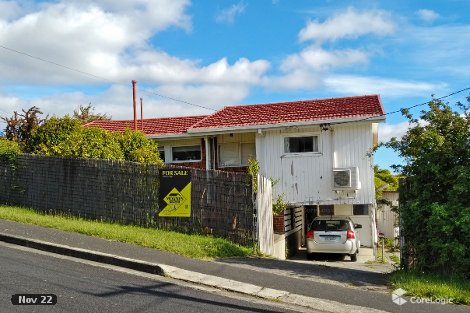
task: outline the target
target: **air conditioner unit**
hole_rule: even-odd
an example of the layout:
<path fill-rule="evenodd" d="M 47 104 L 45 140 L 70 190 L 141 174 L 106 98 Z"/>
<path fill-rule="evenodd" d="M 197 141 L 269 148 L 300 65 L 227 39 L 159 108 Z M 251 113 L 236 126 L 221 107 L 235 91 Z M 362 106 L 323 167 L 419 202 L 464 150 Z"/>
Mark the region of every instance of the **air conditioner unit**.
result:
<path fill-rule="evenodd" d="M 356 190 L 360 189 L 361 185 L 359 179 L 359 171 L 358 167 L 353 167 L 349 168 L 333 168 L 333 184 L 334 182 L 333 190 Z"/>

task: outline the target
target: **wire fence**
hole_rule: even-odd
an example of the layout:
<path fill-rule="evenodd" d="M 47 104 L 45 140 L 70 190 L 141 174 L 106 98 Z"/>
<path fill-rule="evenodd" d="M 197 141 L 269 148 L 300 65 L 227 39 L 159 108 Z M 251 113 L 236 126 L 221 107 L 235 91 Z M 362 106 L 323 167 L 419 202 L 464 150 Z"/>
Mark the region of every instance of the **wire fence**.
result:
<path fill-rule="evenodd" d="M 171 230 L 187 233 L 207 234 L 228 239 L 243 245 L 252 245 L 254 238 L 254 228 L 253 221 L 254 207 L 252 196 L 251 179 L 247 174 L 191 169 L 192 190 L 191 203 L 191 216 L 187 218 L 179 217 L 159 217 L 159 190 L 160 184 L 159 167 L 155 165 L 120 161 L 88 159 L 73 159 L 22 154 L 13 165 L 0 160 L 0 203 L 29 207 L 41 212 L 56 214 L 62 214 L 90 219 Z"/>

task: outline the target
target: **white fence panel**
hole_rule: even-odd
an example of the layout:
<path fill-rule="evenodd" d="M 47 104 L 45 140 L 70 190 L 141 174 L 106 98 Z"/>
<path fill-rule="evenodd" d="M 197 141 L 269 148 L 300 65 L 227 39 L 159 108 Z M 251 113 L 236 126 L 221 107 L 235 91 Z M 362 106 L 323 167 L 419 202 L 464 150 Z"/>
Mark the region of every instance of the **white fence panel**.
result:
<path fill-rule="evenodd" d="M 268 255 L 274 255 L 273 228 L 272 198 L 272 187 L 271 180 L 258 174 L 258 180 L 257 207 L 257 215 L 258 243 L 258 248 L 261 253 Z"/>

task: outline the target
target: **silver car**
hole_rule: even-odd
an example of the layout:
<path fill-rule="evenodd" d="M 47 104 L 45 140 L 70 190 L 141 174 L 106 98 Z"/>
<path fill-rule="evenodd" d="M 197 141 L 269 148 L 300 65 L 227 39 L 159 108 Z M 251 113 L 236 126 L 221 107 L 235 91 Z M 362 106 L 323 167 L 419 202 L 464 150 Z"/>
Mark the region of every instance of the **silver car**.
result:
<path fill-rule="evenodd" d="M 360 243 L 359 235 L 356 230 L 363 227 L 359 224 L 354 224 L 352 220 L 347 216 L 322 216 L 314 219 L 310 225 L 307 234 L 307 258 L 312 260 L 315 253 L 333 253 L 349 255 L 353 262 L 357 261 L 357 255 L 359 251 Z"/>

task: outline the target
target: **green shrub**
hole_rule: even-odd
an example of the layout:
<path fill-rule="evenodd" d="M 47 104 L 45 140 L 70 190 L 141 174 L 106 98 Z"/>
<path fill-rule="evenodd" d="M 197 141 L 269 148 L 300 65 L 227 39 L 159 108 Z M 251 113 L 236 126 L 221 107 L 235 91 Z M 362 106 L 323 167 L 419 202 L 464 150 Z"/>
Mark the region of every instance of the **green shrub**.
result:
<path fill-rule="evenodd" d="M 164 165 L 159 155 L 158 146 L 156 142 L 152 140 L 145 137 L 144 133 L 137 131 L 133 131 L 128 129 L 122 134 L 115 134 L 115 137 L 121 146 L 121 150 L 124 156 L 125 160 L 137 162 L 142 163 L 156 163 L 160 165 Z"/>
<path fill-rule="evenodd" d="M 73 158 L 90 158 L 116 160 L 125 160 L 142 163 L 155 163 L 161 165 L 163 164 L 159 156 L 158 146 L 153 140 L 146 138 L 142 132 L 135 132 L 127 129 L 123 134 L 119 133 L 112 133 L 100 128 L 83 127 L 78 120 L 66 116 L 62 118 L 51 118 L 33 132 L 28 151 L 34 154 L 39 154 L 49 156 L 59 156 Z"/>
<path fill-rule="evenodd" d="M 20 146 L 17 142 L 8 140 L 3 138 L 0 138 L 0 161 L 4 161 L 10 163 L 15 162 L 16 158 L 21 152 Z"/>

